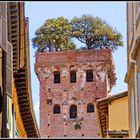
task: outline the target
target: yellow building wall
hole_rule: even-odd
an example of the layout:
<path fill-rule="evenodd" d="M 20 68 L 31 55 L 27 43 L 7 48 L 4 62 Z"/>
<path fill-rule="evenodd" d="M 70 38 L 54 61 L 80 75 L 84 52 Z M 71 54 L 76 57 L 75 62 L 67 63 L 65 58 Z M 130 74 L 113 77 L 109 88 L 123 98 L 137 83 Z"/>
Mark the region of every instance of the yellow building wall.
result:
<path fill-rule="evenodd" d="M 15 85 L 14 84 L 14 80 L 12 86 L 13 84 L 12 88 L 13 87 L 12 91 L 13 89 L 12 95 L 13 93 L 13 97 L 14 109 L 16 113 L 16 121 L 17 129 L 21 138 L 27 138 L 27 136 L 23 123 L 20 115 L 18 103 L 17 97 L 16 93 L 17 95 Z"/>
<path fill-rule="evenodd" d="M 119 98 L 111 102 L 111 104 L 109 104 L 109 130 L 116 130 L 120 131 L 121 129 L 128 130 L 128 96 L 120 98 Z"/>

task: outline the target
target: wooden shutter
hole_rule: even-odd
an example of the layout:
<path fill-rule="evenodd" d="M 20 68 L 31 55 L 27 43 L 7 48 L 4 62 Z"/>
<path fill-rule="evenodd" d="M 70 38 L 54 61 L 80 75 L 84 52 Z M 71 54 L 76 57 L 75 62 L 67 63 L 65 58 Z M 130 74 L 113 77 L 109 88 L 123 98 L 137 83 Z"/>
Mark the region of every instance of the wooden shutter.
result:
<path fill-rule="evenodd" d="M 6 34 L 7 34 L 6 30 L 7 26 L 6 21 L 6 3 L 7 2 L 3 3 L 4 2 L 0 3 L 0 45 L 5 51 L 6 49 Z"/>
<path fill-rule="evenodd" d="M 7 52 L 7 56 L 6 71 L 6 93 L 10 96 L 12 97 L 12 46 L 7 40 L 7 48 L 6 46 Z"/>
<path fill-rule="evenodd" d="M 13 46 L 13 71 L 14 73 L 17 72 L 17 71 L 19 67 L 19 59 L 20 55 L 19 50 L 20 43 L 18 42 L 20 42 L 20 38 L 19 34 L 20 30 L 19 21 L 20 23 L 19 19 L 20 21 L 19 16 L 19 4 L 16 2 L 9 2 L 8 5 L 8 15 L 7 19 L 8 17 L 7 23 L 8 21 L 8 40 Z"/>

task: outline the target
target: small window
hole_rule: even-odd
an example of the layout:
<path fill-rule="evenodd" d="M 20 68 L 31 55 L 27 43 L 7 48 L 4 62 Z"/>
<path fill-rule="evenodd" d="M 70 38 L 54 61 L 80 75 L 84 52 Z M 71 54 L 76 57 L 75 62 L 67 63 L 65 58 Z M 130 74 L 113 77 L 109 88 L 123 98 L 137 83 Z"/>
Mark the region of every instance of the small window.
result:
<path fill-rule="evenodd" d="M 47 104 L 52 104 L 52 99 L 47 99 Z"/>
<path fill-rule="evenodd" d="M 53 111 L 54 114 L 60 114 L 60 105 L 55 105 Z"/>
<path fill-rule="evenodd" d="M 76 81 L 76 71 L 70 71 L 70 81 L 71 83 L 75 83 Z"/>
<path fill-rule="evenodd" d="M 93 70 L 86 70 L 86 81 L 88 82 L 92 82 L 93 80 Z"/>
<path fill-rule="evenodd" d="M 76 118 L 77 116 L 77 106 L 75 105 L 71 105 L 70 110 L 70 118 Z"/>
<path fill-rule="evenodd" d="M 91 103 L 90 102 L 87 106 L 87 113 L 94 112 L 94 105 Z"/>
<path fill-rule="evenodd" d="M 60 83 L 60 72 L 59 71 L 55 71 L 54 74 L 54 83 Z"/>

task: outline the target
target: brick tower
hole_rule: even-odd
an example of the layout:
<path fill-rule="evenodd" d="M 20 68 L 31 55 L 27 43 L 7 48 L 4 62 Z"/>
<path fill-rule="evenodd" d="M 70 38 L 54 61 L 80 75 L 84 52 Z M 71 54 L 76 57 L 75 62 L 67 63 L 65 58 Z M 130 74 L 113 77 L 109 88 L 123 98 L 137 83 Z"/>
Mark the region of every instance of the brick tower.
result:
<path fill-rule="evenodd" d="M 112 57 L 112 54 L 110 50 L 94 50 L 78 51 L 56 52 L 40 52 L 36 53 L 35 71 L 40 82 L 40 128 L 42 137 L 100 137 L 97 118 L 96 114 L 95 101 L 100 98 L 106 97 L 110 91 L 112 87 L 116 82 L 116 77 L 115 70 Z"/>

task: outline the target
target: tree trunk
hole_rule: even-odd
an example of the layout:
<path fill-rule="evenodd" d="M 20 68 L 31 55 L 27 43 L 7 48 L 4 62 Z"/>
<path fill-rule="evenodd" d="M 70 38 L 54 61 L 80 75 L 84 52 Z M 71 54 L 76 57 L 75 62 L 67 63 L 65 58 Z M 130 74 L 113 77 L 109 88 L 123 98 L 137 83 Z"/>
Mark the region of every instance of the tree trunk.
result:
<path fill-rule="evenodd" d="M 90 41 L 86 41 L 87 48 L 89 51 L 92 47 L 91 46 L 91 42 Z"/>

